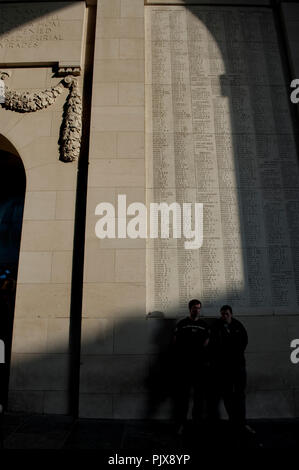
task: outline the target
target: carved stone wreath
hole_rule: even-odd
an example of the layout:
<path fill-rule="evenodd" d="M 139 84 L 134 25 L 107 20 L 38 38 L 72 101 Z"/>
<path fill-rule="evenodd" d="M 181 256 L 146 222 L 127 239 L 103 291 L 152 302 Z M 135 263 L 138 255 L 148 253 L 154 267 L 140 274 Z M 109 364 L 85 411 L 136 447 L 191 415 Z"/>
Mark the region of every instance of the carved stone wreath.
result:
<path fill-rule="evenodd" d="M 81 143 L 82 125 L 82 102 L 76 78 L 70 75 L 68 75 L 61 80 L 57 85 L 45 90 L 36 92 L 17 92 L 10 89 L 5 83 L 5 100 L 1 105 L 3 108 L 21 113 L 34 112 L 49 107 L 55 102 L 57 97 L 63 92 L 66 87 L 70 90 L 64 106 L 64 110 L 63 121 L 61 126 L 59 143 L 60 145 L 60 160 L 67 162 L 76 160 L 79 156 Z M 4 80 L 10 75 L 5 72 L 0 72 L 0 79 Z"/>

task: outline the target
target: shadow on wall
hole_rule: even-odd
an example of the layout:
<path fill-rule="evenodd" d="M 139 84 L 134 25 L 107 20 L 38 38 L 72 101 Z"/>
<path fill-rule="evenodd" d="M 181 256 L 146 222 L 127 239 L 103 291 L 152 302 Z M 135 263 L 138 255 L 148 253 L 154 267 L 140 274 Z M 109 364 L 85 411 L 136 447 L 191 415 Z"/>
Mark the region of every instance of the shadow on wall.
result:
<path fill-rule="evenodd" d="M 169 418 L 172 414 L 172 401 L 176 377 L 176 366 L 172 344 L 173 331 L 177 320 L 173 318 L 165 318 L 161 312 L 154 312 L 152 317 L 143 318 L 141 312 L 131 312 L 134 318 L 123 320 L 100 320 L 84 319 L 83 324 L 83 332 L 91 341 L 82 344 L 81 356 L 80 415 L 93 418 L 97 412 L 101 417 L 128 418 Z M 292 317 L 281 319 L 265 318 L 238 317 L 248 331 L 249 343 L 246 354 L 248 370 L 248 412 L 250 417 L 260 418 L 265 417 L 294 417 L 298 411 L 294 408 L 295 394 L 299 384 L 297 369 L 290 361 L 288 345 L 292 336 L 299 326 L 299 320 Z M 265 339 L 264 332 L 271 328 L 272 336 Z M 210 326 L 215 319 L 202 317 Z M 100 329 L 105 330 L 104 339 Z M 177 312 L 172 312 L 174 317 Z M 188 312 L 186 307 L 186 317 Z"/>
<path fill-rule="evenodd" d="M 167 141 L 173 149 L 173 161 L 163 165 L 163 150 L 154 154 L 154 160 L 166 171 L 173 163 L 180 187 L 174 188 L 177 198 L 196 176 L 197 200 L 204 203 L 204 227 L 209 244 L 204 244 L 200 254 L 202 269 L 198 276 L 202 279 L 203 295 L 197 294 L 209 311 L 209 315 L 214 315 L 222 303 L 230 303 L 237 314 L 242 314 L 250 336 L 248 356 L 250 403 L 251 413 L 257 417 L 298 415 L 298 383 L 296 367 L 289 360 L 289 345 L 293 335 L 297 336 L 299 290 L 298 225 L 295 215 L 297 209 L 299 184 L 297 134 L 288 94 L 289 84 L 285 64 L 287 60 L 278 24 L 272 8 L 256 8 L 266 2 L 254 2 L 254 7 L 238 8 L 215 6 L 215 2 L 205 2 L 208 6 L 192 5 L 187 1 L 185 6 L 169 7 L 148 7 L 152 14 L 151 30 L 156 42 L 152 44 L 153 84 L 153 128 L 158 137 L 153 148 L 167 139 L 160 129 L 166 125 L 169 135 L 173 132 L 173 142 Z M 174 132 L 166 118 L 158 120 L 155 128 L 155 116 L 165 110 L 167 100 L 172 106 Z M 161 171 L 154 176 L 153 186 L 159 188 L 165 174 Z M 188 115 L 192 128 L 192 135 L 180 131 L 188 121 Z M 183 253 L 179 262 L 185 267 L 191 257 Z M 187 149 L 193 148 L 194 143 L 194 163 Z M 158 63 L 162 69 L 160 76 L 157 70 Z M 189 39 L 186 45 L 186 30 Z"/>
<path fill-rule="evenodd" d="M 21 5 L 16 5 L 17 2 L 13 1 L 11 2 L 6 0 L 5 2 L 0 2 L 0 6 L 2 13 L 0 17 L 0 39 L 1 47 L 10 47 L 5 44 L 6 39 L 4 34 L 11 32 L 17 31 L 18 27 L 28 25 L 28 28 L 30 28 L 31 23 L 38 18 L 42 19 L 44 15 L 54 14 L 61 9 L 65 8 L 64 4 L 59 5 L 59 1 L 51 4 L 51 1 L 43 0 L 44 1 L 36 0 L 31 0 L 27 2 L 30 5 L 19 4 Z M 39 3 L 39 5 L 32 6 L 31 3 Z M 71 5 L 77 2 L 67 2 Z"/>
<path fill-rule="evenodd" d="M 92 418 L 145 419 L 168 419 L 172 416 L 173 392 L 176 367 L 171 342 L 176 319 L 165 319 L 161 313 L 153 318 L 145 318 L 142 312 L 127 312 L 127 319 L 97 318 L 83 319 L 83 332 L 86 339 L 81 346 L 80 403 L 80 416 Z M 252 418 L 297 417 L 299 383 L 297 368 L 289 361 L 290 352 L 287 348 L 294 331 L 298 331 L 299 321 L 292 316 L 281 319 L 266 318 L 238 317 L 247 329 L 249 336 L 249 344 L 247 350 L 248 388 L 248 417 Z M 14 367 L 11 372 L 9 402 L 9 410 L 27 412 L 68 414 L 68 377 L 69 355 L 66 347 L 57 340 L 55 346 L 55 330 L 52 340 L 45 343 L 39 339 L 44 336 L 40 323 L 33 320 L 14 333 L 15 337 Z M 203 317 L 210 324 L 214 319 Z M 263 334 L 271 329 L 271 336 Z"/>
<path fill-rule="evenodd" d="M 289 199 L 290 214 L 287 220 L 281 207 L 284 190 L 298 190 L 298 165 L 292 154 L 295 147 L 281 63 L 271 59 L 272 49 L 276 49 L 276 32 L 249 16 L 247 9 L 240 24 L 233 15 L 226 15 L 225 20 L 232 33 L 230 38 L 226 36 L 221 18 L 213 12 L 204 13 L 202 8 L 188 7 L 195 20 L 200 20 L 214 39 L 210 43 L 212 79 L 215 92 L 213 104 L 218 114 L 218 121 L 211 114 L 209 123 L 217 128 L 216 149 L 222 157 L 216 168 L 223 190 L 220 200 L 221 217 L 225 222 L 224 229 L 233 245 L 226 248 L 226 259 L 231 261 L 224 272 L 229 286 L 225 296 L 206 288 L 203 304 L 217 310 L 223 303 L 230 303 L 237 314 L 239 305 L 245 304 L 260 309 L 266 304 L 271 312 L 279 305 L 289 306 L 289 287 L 289 263 L 270 280 L 269 271 L 279 265 L 281 259 L 290 259 L 290 253 L 282 254 L 281 242 L 286 236 L 286 228 L 297 237 L 298 231 L 292 212 L 298 201 Z M 83 319 L 83 333 L 88 339 L 81 345 L 81 416 L 115 418 L 166 417 L 170 415 L 172 387 L 172 358 L 170 340 L 175 320 L 176 312 L 167 312 L 167 317 L 145 319 L 144 312 L 128 312 L 123 315 L 127 320 L 112 318 L 96 319 Z M 241 318 L 249 332 L 248 365 L 250 407 L 254 417 L 287 417 L 298 416 L 299 384 L 295 366 L 290 363 L 288 346 L 298 330 L 298 317 L 268 316 Z M 28 322 L 28 331 L 17 332 L 14 370 L 12 370 L 10 400 L 13 408 L 24 411 L 67 413 L 68 399 L 73 391 L 68 389 L 69 356 L 65 346 L 50 347 L 34 343 L 33 338 L 39 326 Z M 197 172 L 201 174 L 200 182 L 203 192 L 208 192 L 210 155 L 200 150 L 197 157 Z M 208 66 L 200 59 L 201 43 L 194 36 L 195 54 L 191 69 L 195 88 L 200 91 L 201 66 Z M 273 47 L 267 56 L 256 40 L 256 26 L 262 39 L 266 36 Z M 27 21 L 16 15 L 12 24 L 3 21 L 3 33 Z M 232 253 L 235 241 L 241 239 L 241 260 L 235 262 Z M 245 286 L 240 287 L 239 272 L 235 278 L 235 264 L 244 266 Z M 208 120 L 208 116 L 198 117 L 196 135 Z M 210 220 L 214 219 L 213 204 L 208 204 Z M 241 232 L 236 231 L 235 218 L 240 222 Z M 299 265 L 295 254 L 293 261 L 295 271 Z M 211 260 L 206 253 L 204 262 L 207 266 Z M 33 19 L 35 14 L 33 9 L 28 21 Z M 237 182 L 237 190 L 233 193 L 235 178 Z M 240 74 L 244 82 L 235 79 Z M 281 277 L 284 284 L 278 288 Z M 48 328 L 46 319 L 42 327 Z M 268 226 L 261 226 L 265 219 Z M 50 3 L 44 8 L 52 8 Z M 230 132 L 225 133 L 226 125 Z M 282 159 L 285 164 L 280 168 Z"/>
<path fill-rule="evenodd" d="M 204 244 L 200 251 L 199 277 L 202 281 L 202 301 L 213 310 L 223 298 L 243 314 L 298 314 L 299 282 L 299 258 L 295 247 L 298 243 L 298 229 L 295 215 L 298 204 L 299 177 L 296 144 L 283 66 L 285 58 L 281 56 L 272 9 L 193 6 L 178 6 L 168 10 L 162 7 L 148 7 L 152 14 L 152 33 L 156 39 L 152 46 L 152 63 L 155 71 L 153 93 L 153 119 L 155 136 L 154 148 L 166 141 L 173 150 L 173 162 L 165 146 L 154 154 L 154 159 L 162 169 L 153 177 L 153 188 L 161 188 L 169 168 L 176 172 L 177 188 L 166 187 L 180 197 L 185 189 L 196 188 L 196 200 L 204 203 Z M 155 127 L 155 118 L 168 103 L 173 109 L 173 126 L 161 117 Z M 185 267 L 193 256 L 183 250 L 179 262 Z M 167 64 L 158 75 L 156 68 L 162 59 Z M 166 126 L 169 133 L 166 138 L 160 130 L 162 125 Z M 189 276 L 180 266 L 181 276 Z M 166 164 L 163 158 L 163 150 L 168 157 Z M 186 29 L 189 38 L 186 44 Z"/>

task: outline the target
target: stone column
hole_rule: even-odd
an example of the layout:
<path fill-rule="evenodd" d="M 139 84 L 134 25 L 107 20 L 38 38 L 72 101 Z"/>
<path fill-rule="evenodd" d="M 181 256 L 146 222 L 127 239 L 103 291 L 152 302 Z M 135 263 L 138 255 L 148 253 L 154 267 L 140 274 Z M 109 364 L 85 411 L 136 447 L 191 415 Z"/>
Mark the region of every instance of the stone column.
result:
<path fill-rule="evenodd" d="M 95 216 L 95 207 L 101 202 L 111 202 L 117 211 L 118 194 L 126 194 L 128 206 L 131 202 L 145 202 L 144 116 L 144 0 L 103 0 L 98 2 L 93 86 L 87 206 L 82 334 L 81 353 L 80 416 L 107 418 L 141 417 L 145 393 L 144 381 L 147 371 L 148 331 L 145 316 L 145 239 L 97 239 L 95 232 L 95 225 L 100 216 Z"/>

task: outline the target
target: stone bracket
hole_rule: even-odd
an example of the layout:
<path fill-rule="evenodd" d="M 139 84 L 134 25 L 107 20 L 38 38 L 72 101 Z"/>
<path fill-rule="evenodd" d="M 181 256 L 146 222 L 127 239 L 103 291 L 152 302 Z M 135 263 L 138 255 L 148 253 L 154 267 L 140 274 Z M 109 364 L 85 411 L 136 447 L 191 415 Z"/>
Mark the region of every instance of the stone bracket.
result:
<path fill-rule="evenodd" d="M 57 75 L 61 77 L 64 77 L 68 75 L 76 76 L 80 76 L 81 74 L 81 66 L 79 65 L 74 65 L 64 64 L 60 62 L 58 65 Z"/>

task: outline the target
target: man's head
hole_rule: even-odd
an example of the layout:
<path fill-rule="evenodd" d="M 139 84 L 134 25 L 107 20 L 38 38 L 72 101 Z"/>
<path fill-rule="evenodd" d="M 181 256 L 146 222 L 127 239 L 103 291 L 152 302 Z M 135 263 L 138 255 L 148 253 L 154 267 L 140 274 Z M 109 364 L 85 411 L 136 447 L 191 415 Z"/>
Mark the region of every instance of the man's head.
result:
<path fill-rule="evenodd" d="M 221 317 L 224 322 L 228 324 L 230 324 L 232 319 L 232 309 L 230 305 L 223 305 L 220 310 Z"/>
<path fill-rule="evenodd" d="M 200 315 L 200 310 L 202 305 L 200 300 L 195 299 L 191 299 L 193 300 L 190 300 L 188 306 L 189 306 L 190 316 L 192 319 L 196 319 L 196 317 Z"/>

